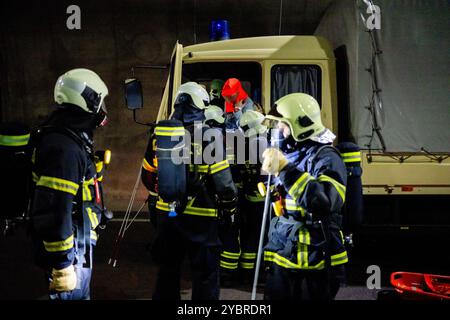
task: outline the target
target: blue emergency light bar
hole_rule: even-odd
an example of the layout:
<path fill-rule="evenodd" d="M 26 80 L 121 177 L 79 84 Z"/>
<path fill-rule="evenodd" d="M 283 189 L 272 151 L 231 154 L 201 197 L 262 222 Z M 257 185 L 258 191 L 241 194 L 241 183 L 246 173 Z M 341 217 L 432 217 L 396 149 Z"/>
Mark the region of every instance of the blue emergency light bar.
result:
<path fill-rule="evenodd" d="M 227 20 L 213 20 L 210 25 L 210 41 L 212 41 L 225 40 L 230 39 L 229 29 L 229 25 Z"/>

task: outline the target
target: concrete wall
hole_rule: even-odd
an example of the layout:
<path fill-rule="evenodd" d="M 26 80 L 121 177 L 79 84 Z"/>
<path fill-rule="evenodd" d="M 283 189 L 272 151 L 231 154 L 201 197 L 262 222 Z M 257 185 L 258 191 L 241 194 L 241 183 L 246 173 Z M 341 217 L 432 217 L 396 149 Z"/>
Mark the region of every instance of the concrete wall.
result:
<path fill-rule="evenodd" d="M 54 83 L 58 76 L 71 68 L 82 67 L 93 69 L 104 79 L 111 92 L 106 102 L 109 110 L 109 125 L 97 131 L 95 138 L 97 149 L 108 148 L 112 150 L 113 157 L 105 179 L 106 204 L 112 209 L 125 210 L 140 167 L 147 140 L 146 128 L 133 123 L 131 112 L 124 108 L 123 80 L 130 76 L 130 66 L 142 64 L 167 65 L 173 46 L 177 39 L 184 45 L 208 41 L 208 25 L 211 20 L 220 18 L 230 20 L 232 38 L 278 34 L 279 24 L 279 1 L 249 1 L 163 0 L 147 1 L 142 0 L 122 1 L 68 1 L 3 1 L 0 6 L 0 84 L 1 104 L 0 121 L 20 121 L 32 126 L 37 125 L 51 110 Z M 282 34 L 312 34 L 323 13 L 332 0 L 283 0 Z M 156 117 L 159 100 L 167 74 L 166 70 L 139 70 L 135 74 L 143 82 L 145 109 L 139 112 L 139 119 L 150 121 Z M 66 25 L 66 7 L 75 3 L 81 7 L 81 30 L 67 30 Z M 138 198 L 145 199 L 146 193 L 141 185 Z"/>

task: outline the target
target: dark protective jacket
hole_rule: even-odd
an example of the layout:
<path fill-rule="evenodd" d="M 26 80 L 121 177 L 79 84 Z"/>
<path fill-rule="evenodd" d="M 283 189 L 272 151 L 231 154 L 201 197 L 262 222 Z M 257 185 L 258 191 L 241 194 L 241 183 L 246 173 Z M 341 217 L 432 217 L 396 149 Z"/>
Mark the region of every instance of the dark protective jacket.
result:
<path fill-rule="evenodd" d="M 91 237 L 96 237 L 92 232 L 100 218 L 94 207 L 95 196 L 93 192 L 96 175 L 96 170 L 92 152 L 92 134 L 93 130 L 91 115 L 69 110 L 59 110 L 54 112 L 42 131 L 31 138 L 34 149 L 32 157 L 32 173 L 34 185 L 34 192 L 30 214 L 34 248 L 37 262 L 41 267 L 61 269 L 73 264 L 87 267 L 91 267 Z"/>
<path fill-rule="evenodd" d="M 342 218 L 340 212 L 345 200 L 347 177 L 346 168 L 337 150 L 330 148 L 323 149 L 315 158 L 316 151 L 324 145 L 309 141 L 287 154 L 288 164 L 280 173 L 277 179 L 284 209 L 284 216 L 273 218 L 269 232 L 269 241 L 265 249 L 265 261 L 272 262 L 289 269 L 318 270 L 322 269 L 329 265 L 334 266 L 348 262 L 341 229 Z"/>
<path fill-rule="evenodd" d="M 225 158 L 225 152 L 223 151 L 223 157 L 218 161 L 209 164 L 204 162 L 197 164 L 191 161 L 187 182 L 188 195 L 184 210 L 180 215 L 181 222 L 180 231 L 193 241 L 198 242 L 217 242 L 216 236 L 209 234 L 211 221 L 216 221 L 219 214 L 219 203 L 226 203 L 226 207 L 234 207 L 237 196 L 237 190 L 233 182 L 228 162 Z M 194 141 L 194 130 L 199 130 L 203 133 L 207 130 L 217 130 L 204 125 L 198 125 L 193 122 L 201 123 L 204 119 L 203 111 L 186 104 L 176 104 L 173 118 L 181 121 L 191 136 L 191 145 L 190 152 L 192 157 L 200 155 L 213 142 L 203 141 L 201 146 Z M 157 179 L 158 161 L 156 157 L 156 146 L 155 141 L 156 135 L 152 135 L 147 148 L 142 167 L 142 181 L 150 193 L 150 197 L 158 197 L 156 201 L 155 206 L 158 213 L 168 215 L 170 205 L 157 196 L 158 192 L 158 183 Z M 223 148 L 223 138 L 221 137 L 214 142 L 218 148 Z"/>

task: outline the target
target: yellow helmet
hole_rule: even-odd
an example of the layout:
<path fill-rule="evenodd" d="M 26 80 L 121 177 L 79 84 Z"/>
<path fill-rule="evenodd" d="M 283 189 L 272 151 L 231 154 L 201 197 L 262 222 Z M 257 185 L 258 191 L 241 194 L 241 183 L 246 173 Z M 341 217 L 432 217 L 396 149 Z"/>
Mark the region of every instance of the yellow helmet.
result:
<path fill-rule="evenodd" d="M 321 120 L 320 107 L 317 101 L 310 95 L 302 93 L 293 93 L 285 96 L 276 101 L 274 106 L 266 117 L 268 119 L 280 121 L 286 123 L 290 128 L 291 134 L 294 139 L 295 140 L 300 142 L 311 138 L 321 133 L 325 130 Z"/>
<path fill-rule="evenodd" d="M 83 111 L 96 114 L 103 108 L 105 112 L 104 100 L 108 93 L 108 88 L 100 77 L 94 72 L 88 69 L 78 68 L 69 71 L 60 76 L 55 84 L 54 93 L 54 99 L 57 104 L 68 103 L 80 107 Z"/>

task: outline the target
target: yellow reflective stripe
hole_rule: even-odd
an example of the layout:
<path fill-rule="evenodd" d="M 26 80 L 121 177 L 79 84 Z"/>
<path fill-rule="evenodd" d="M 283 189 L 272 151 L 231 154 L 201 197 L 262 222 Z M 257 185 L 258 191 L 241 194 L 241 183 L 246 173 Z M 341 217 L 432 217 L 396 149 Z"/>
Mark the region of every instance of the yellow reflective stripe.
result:
<path fill-rule="evenodd" d="M 44 246 L 46 251 L 49 252 L 56 252 L 65 251 L 70 249 L 73 248 L 74 244 L 74 239 L 73 235 L 72 235 L 67 238 L 67 239 L 60 241 L 51 242 L 43 241 Z"/>
<path fill-rule="evenodd" d="M 296 199 L 300 197 L 306 186 L 309 181 L 313 179 L 309 174 L 309 173 L 306 172 L 302 174 L 292 186 L 289 190 L 288 193 L 292 198 Z"/>
<path fill-rule="evenodd" d="M 91 239 L 94 240 L 98 240 L 98 236 L 96 232 L 93 230 L 91 230 Z"/>
<path fill-rule="evenodd" d="M 100 182 L 102 182 L 103 178 L 103 175 L 99 177 L 97 177 L 97 181 Z"/>
<path fill-rule="evenodd" d="M 240 253 L 241 252 L 236 253 L 225 251 L 224 250 L 221 254 L 222 257 L 230 259 L 239 259 Z"/>
<path fill-rule="evenodd" d="M 224 261 L 221 260 L 220 263 L 220 267 L 228 269 L 237 269 L 238 265 L 238 263 L 239 262 L 231 263 Z"/>
<path fill-rule="evenodd" d="M 99 173 L 103 170 L 103 165 L 104 165 L 103 161 L 98 161 L 96 164 L 96 172 Z"/>
<path fill-rule="evenodd" d="M 243 262 L 241 262 L 243 261 L 239 262 L 239 265 L 244 269 L 253 269 L 255 267 L 255 263 Z"/>
<path fill-rule="evenodd" d="M 209 165 L 194 165 L 190 164 L 189 167 L 190 172 L 194 172 L 195 170 L 200 173 L 208 173 L 209 167 Z"/>
<path fill-rule="evenodd" d="M 216 209 L 212 208 L 206 208 L 190 207 L 186 207 L 186 208 L 183 213 L 184 214 L 194 215 L 201 216 L 211 217 L 215 217 L 217 216 L 217 212 Z"/>
<path fill-rule="evenodd" d="M 281 256 L 276 253 L 267 251 L 265 251 L 264 254 L 264 260 L 266 261 L 273 262 L 283 267 L 291 269 L 299 269 L 299 266 L 296 264 Z"/>
<path fill-rule="evenodd" d="M 242 252 L 241 257 L 244 259 L 255 259 L 257 254 L 255 253 Z"/>
<path fill-rule="evenodd" d="M 77 191 L 78 191 L 79 185 L 71 181 L 59 178 L 46 176 L 41 176 L 36 184 L 37 186 L 41 186 L 49 188 L 60 191 L 66 192 L 71 194 L 76 195 Z"/>
<path fill-rule="evenodd" d="M 345 251 L 339 254 L 336 254 L 331 256 L 331 265 L 333 266 L 341 264 L 348 262 L 348 259 L 347 252 Z"/>
<path fill-rule="evenodd" d="M 296 201 L 292 199 L 285 199 L 285 209 L 289 211 L 293 211 L 300 212 L 302 217 L 304 217 L 306 212 L 304 208 L 300 206 L 298 206 Z"/>
<path fill-rule="evenodd" d="M 341 197 L 343 202 L 345 202 L 345 199 L 346 187 L 334 179 L 326 175 L 320 175 L 317 180 L 320 182 L 330 182 L 335 188 L 338 192 Z"/>
<path fill-rule="evenodd" d="M 183 213 L 184 214 L 194 215 L 198 216 L 215 217 L 217 216 L 217 210 L 213 208 L 205 208 L 193 207 L 188 204 Z M 156 204 L 156 208 L 163 211 L 170 211 L 168 202 L 166 203 L 160 199 L 161 200 L 158 200 Z M 194 199 L 189 202 L 192 203 Z"/>
<path fill-rule="evenodd" d="M 213 174 L 214 174 L 229 167 L 229 164 L 227 160 L 224 160 L 210 166 L 210 173 Z"/>
<path fill-rule="evenodd" d="M 344 162 L 346 163 L 349 162 L 360 162 L 361 160 L 361 152 L 359 151 L 355 152 L 353 152 L 343 153 L 341 154 Z"/>
<path fill-rule="evenodd" d="M 30 137 L 30 134 L 25 134 L 27 135 L 19 135 L 15 136 L 7 135 L 0 135 L 0 145 L 5 146 L 22 146 L 27 145 Z"/>
<path fill-rule="evenodd" d="M 94 212 L 93 212 L 91 208 L 87 207 L 86 209 L 88 214 L 89 219 L 91 223 L 91 227 L 94 229 L 98 226 L 99 222 L 97 216 L 98 215 Z"/>
<path fill-rule="evenodd" d="M 297 256 L 297 260 L 300 267 L 306 269 L 308 266 L 308 252 L 306 234 L 307 233 L 306 229 L 300 229 L 299 232 L 299 239 Z"/>
<path fill-rule="evenodd" d="M 88 185 L 83 185 L 83 201 L 92 201 L 93 198 Z"/>
<path fill-rule="evenodd" d="M 265 199 L 265 197 L 258 195 L 252 195 L 246 194 L 245 196 L 246 200 L 250 201 L 251 202 L 263 202 Z"/>
<path fill-rule="evenodd" d="M 33 170 L 32 174 L 32 178 L 33 182 L 37 183 L 39 181 L 39 177 Z"/>
<path fill-rule="evenodd" d="M 36 150 L 37 149 L 33 149 L 32 158 L 31 156 L 31 161 L 34 165 L 35 164 Z"/>
<path fill-rule="evenodd" d="M 158 126 L 155 130 L 155 134 L 161 136 L 184 136 L 185 132 L 185 131 L 184 127 L 162 127 Z"/>
<path fill-rule="evenodd" d="M 152 173 L 157 171 L 157 169 L 149 164 L 145 158 L 144 157 L 142 165 L 144 169 L 150 172 L 152 172 Z"/>
<path fill-rule="evenodd" d="M 227 154 L 226 156 L 226 160 L 230 162 L 234 162 L 235 158 L 235 155 L 233 154 Z"/>
<path fill-rule="evenodd" d="M 170 211 L 169 206 L 169 204 L 162 201 L 163 200 L 158 200 L 156 204 L 156 208 L 163 211 Z"/>

